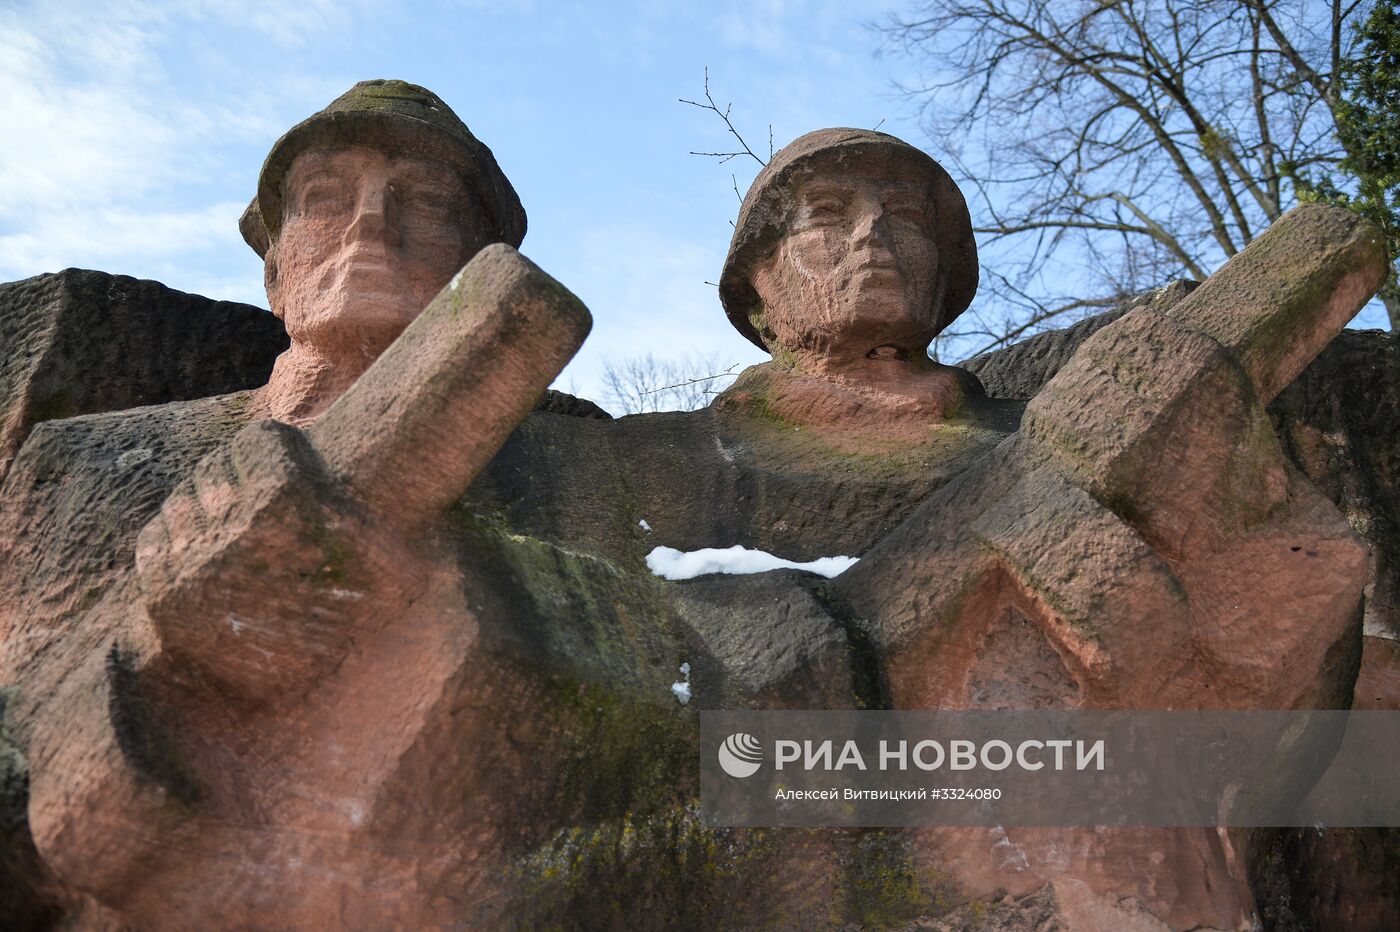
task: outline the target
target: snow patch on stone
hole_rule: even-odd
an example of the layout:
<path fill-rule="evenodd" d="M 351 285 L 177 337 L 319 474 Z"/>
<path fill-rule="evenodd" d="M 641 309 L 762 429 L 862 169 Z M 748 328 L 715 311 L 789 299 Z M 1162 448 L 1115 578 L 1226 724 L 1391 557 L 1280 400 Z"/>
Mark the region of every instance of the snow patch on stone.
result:
<path fill-rule="evenodd" d="M 672 684 L 670 690 L 681 705 L 686 705 L 692 697 L 690 679 L 691 668 L 688 662 L 683 662 L 679 668 L 682 675 L 682 679 Z"/>
<path fill-rule="evenodd" d="M 799 569 L 832 578 L 847 570 L 858 561 L 858 557 L 844 556 L 824 557 L 805 563 L 786 560 L 767 552 L 736 545 L 728 548 L 708 548 L 687 552 L 661 546 L 654 548 L 646 558 L 646 564 L 655 575 L 671 580 L 691 579 L 701 575 L 717 573 L 739 575 L 757 573 L 780 569 Z"/>

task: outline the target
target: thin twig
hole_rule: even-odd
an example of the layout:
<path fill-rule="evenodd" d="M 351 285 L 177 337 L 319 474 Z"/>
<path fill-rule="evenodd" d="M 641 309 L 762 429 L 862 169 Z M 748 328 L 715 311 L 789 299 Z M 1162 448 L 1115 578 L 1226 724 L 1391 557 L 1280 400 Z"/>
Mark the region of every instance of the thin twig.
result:
<path fill-rule="evenodd" d="M 726 377 L 733 374 L 733 369 L 737 367 L 740 363 L 735 363 L 719 374 L 691 379 L 687 379 L 681 382 L 648 390 L 641 391 L 640 394 L 646 395 L 681 387 Z"/>
<path fill-rule="evenodd" d="M 706 104 L 680 97 L 679 102 L 691 105 L 704 110 L 711 110 L 722 119 L 728 131 L 743 146 L 742 150 L 730 152 L 715 152 L 691 151 L 690 154 L 718 158 L 722 164 L 736 157 L 746 155 L 754 159 L 762 168 L 767 162 L 755 154 L 731 121 L 732 101 L 722 110 L 718 107 L 710 91 L 708 84 L 708 67 L 704 72 L 704 88 Z M 769 130 L 770 140 L 770 159 L 772 155 L 772 129 L 770 124 Z"/>

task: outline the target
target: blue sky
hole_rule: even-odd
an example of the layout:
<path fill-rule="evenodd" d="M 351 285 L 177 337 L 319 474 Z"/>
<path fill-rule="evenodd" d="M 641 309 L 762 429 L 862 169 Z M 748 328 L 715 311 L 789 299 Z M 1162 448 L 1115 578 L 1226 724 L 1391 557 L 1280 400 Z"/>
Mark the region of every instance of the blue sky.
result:
<path fill-rule="evenodd" d="M 317 0 L 287 5 L 244 0 L 70 2 L 51 0 L 0 7 L 0 74 L 8 91 L 0 152 L 0 278 L 6 281 L 74 265 L 156 279 L 176 288 L 263 305 L 260 261 L 239 239 L 235 222 L 252 193 L 262 159 L 278 135 L 362 78 L 399 77 L 427 86 L 442 96 L 493 150 L 527 206 L 530 230 L 521 250 L 582 297 L 595 315 L 595 332 L 559 384 L 596 396 L 603 360 L 650 352 L 667 357 L 700 354 L 735 363 L 759 362 L 759 353 L 727 326 L 714 289 L 738 207 L 731 171 L 743 192 L 759 166 L 748 158 L 723 165 L 687 152 L 732 148 L 719 119 L 676 100 L 701 97 L 704 68 L 719 102 L 734 101 L 734 120 L 766 158 L 770 122 L 776 147 L 809 130 L 830 125 L 876 126 L 917 141 L 915 111 L 889 90 L 904 62 L 877 57 L 878 37 L 864 26 L 889 7 L 823 0 L 696 3 L 368 2 Z"/>
<path fill-rule="evenodd" d="M 260 260 L 241 242 L 236 225 L 266 152 L 280 134 L 363 78 L 396 77 L 428 86 L 446 100 L 494 152 L 526 204 L 530 229 L 521 250 L 578 294 L 595 314 L 594 334 L 557 384 L 599 398 L 603 362 L 651 352 L 659 357 L 709 356 L 722 366 L 760 361 L 760 354 L 727 325 L 711 282 L 717 281 L 739 200 L 759 165 L 744 158 L 723 165 L 687 152 L 732 147 L 718 118 L 676 101 L 700 96 L 706 66 L 719 103 L 734 102 L 733 119 L 764 156 L 770 122 L 776 147 L 816 127 L 843 125 L 881 128 L 937 152 L 919 130 L 916 108 L 891 89 L 913 66 L 902 58 L 876 55 L 880 38 L 866 26 L 900 2 L 858 3 L 835 0 L 718 0 L 708 3 L 550 3 L 527 0 L 309 0 L 285 4 L 246 0 L 50 0 L 35 2 L 0 1 L 0 77 L 6 89 L 0 153 L 0 281 L 76 266 L 157 279 L 179 289 L 263 305 Z"/>

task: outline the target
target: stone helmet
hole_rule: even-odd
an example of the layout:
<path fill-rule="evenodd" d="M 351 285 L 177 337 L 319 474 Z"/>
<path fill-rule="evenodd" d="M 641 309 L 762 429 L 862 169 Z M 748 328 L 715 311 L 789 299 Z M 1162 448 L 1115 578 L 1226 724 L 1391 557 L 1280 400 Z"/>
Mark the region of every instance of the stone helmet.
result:
<path fill-rule="evenodd" d="M 939 286 L 933 290 L 935 333 L 941 331 L 969 306 L 978 284 L 978 264 L 969 213 L 961 192 L 946 171 L 931 156 L 893 136 L 875 131 L 847 128 L 829 128 L 805 134 L 775 154 L 753 182 L 743 202 L 720 280 L 720 297 L 731 324 L 751 342 L 768 351 L 754 324 L 763 307 L 751 281 L 754 267 L 768 256 L 789 227 L 796 182 L 813 169 L 838 172 L 861 164 L 876 167 L 892 176 L 927 180 L 939 259 Z"/>
<path fill-rule="evenodd" d="M 295 157 L 310 146 L 327 144 L 389 147 L 414 155 L 432 157 L 455 167 L 469 188 L 480 197 L 493 238 L 518 248 L 526 231 L 526 216 L 517 194 L 497 164 L 490 149 L 474 137 L 465 124 L 441 99 L 425 88 L 398 80 L 379 79 L 359 82 L 325 108 L 293 127 L 274 144 L 262 167 L 255 196 L 238 224 L 245 240 L 262 258 L 279 236 L 282 220 L 282 183 Z"/>

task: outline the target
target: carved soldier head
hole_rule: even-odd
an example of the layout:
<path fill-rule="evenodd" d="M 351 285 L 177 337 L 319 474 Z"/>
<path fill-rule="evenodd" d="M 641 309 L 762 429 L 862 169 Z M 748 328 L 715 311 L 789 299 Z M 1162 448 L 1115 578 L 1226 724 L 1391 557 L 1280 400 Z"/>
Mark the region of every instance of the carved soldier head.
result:
<path fill-rule="evenodd" d="M 931 340 L 968 306 L 977 285 L 976 251 L 965 201 L 948 174 L 927 154 L 887 134 L 857 129 L 826 129 L 804 135 L 775 155 L 754 182 L 745 198 L 720 282 L 721 297 L 731 323 L 757 346 L 812 371 L 840 370 L 863 358 L 922 361 Z"/>
<path fill-rule="evenodd" d="M 257 195 L 239 223 L 245 239 L 264 259 L 266 288 L 272 310 L 284 321 L 294 346 L 328 359 L 359 357 L 371 362 L 407 326 L 454 274 L 483 246 L 502 241 L 518 247 L 527 223 L 519 199 L 488 148 L 477 140 L 451 109 L 429 90 L 400 81 L 362 81 L 321 111 L 291 129 L 274 146 L 261 170 Z"/>

